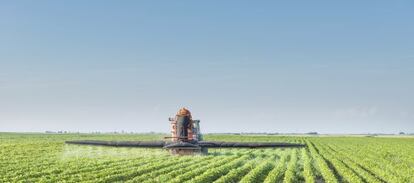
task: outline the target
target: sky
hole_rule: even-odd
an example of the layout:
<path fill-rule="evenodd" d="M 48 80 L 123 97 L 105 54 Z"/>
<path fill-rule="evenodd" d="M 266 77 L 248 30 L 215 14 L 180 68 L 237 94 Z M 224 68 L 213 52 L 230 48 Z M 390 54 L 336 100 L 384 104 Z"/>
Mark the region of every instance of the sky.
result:
<path fill-rule="evenodd" d="M 408 1 L 234 1 L 84 1 L 78 0 L 46 1 L 23 1 L 0 1 L 0 131 L 31 132 L 56 131 L 61 130 L 87 132 L 100 131 L 169 132 L 169 117 L 173 117 L 180 107 L 188 107 L 196 119 L 201 119 L 201 132 L 264 132 L 297 133 L 315 131 L 321 133 L 383 133 L 414 132 L 414 1 Z"/>

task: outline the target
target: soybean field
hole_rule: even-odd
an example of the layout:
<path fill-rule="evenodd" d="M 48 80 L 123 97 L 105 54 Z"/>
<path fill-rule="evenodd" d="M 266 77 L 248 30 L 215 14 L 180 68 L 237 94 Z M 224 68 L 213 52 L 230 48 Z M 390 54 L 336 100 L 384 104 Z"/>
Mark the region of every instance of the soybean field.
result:
<path fill-rule="evenodd" d="M 414 183 L 414 138 L 408 137 L 372 137 L 340 136 L 287 136 L 265 135 L 206 135 L 205 140 L 256 142 L 291 142 L 307 144 L 305 148 L 227 149 L 209 149 L 208 155 L 190 156 L 174 156 L 162 149 L 106 147 L 71 145 L 65 144 L 64 141 L 84 139 L 95 140 L 159 140 L 166 135 L 160 134 L 74 134 L 0 133 L 0 182 L 134 182 L 145 183 L 168 182 L 176 183 L 187 182 L 195 183 L 214 182 L 218 183 L 239 182 L 247 183 L 254 182 L 282 182 L 286 183 L 297 182 L 317 183 L 324 182 L 334 183 L 338 182 L 409 183 Z"/>

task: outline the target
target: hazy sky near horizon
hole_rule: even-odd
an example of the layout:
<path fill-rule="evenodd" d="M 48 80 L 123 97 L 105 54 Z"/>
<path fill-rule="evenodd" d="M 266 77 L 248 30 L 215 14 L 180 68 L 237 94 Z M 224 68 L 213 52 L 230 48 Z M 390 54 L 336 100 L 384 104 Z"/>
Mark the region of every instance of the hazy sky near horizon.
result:
<path fill-rule="evenodd" d="M 93 131 L 104 131 L 169 132 L 168 117 L 172 117 L 181 106 L 189 107 L 194 117 L 201 120 L 202 132 L 303 132 L 316 131 L 321 133 L 414 132 L 414 1 L 294 1 L 285 2 L 265 1 L 0 1 L 0 131 L 30 131 L 63 130 L 88 132 Z"/>

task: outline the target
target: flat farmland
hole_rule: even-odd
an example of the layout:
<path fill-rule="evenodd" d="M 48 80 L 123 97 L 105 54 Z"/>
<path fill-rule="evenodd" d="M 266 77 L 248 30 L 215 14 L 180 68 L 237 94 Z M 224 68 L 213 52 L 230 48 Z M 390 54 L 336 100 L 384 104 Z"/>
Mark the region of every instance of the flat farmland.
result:
<path fill-rule="evenodd" d="M 173 156 L 163 149 L 127 148 L 92 146 L 68 145 L 63 142 L 69 140 L 160 140 L 167 135 L 154 134 L 48 134 L 0 133 L 0 182 L 149 182 L 249 182 L 375 182 L 410 183 L 414 182 L 414 138 L 408 137 L 363 137 L 341 136 L 280 136 L 222 135 L 206 135 L 204 140 L 255 142 L 291 142 L 307 144 L 306 148 L 298 148 L 276 149 L 271 148 L 261 149 L 209 149 L 208 155 L 198 156 Z"/>

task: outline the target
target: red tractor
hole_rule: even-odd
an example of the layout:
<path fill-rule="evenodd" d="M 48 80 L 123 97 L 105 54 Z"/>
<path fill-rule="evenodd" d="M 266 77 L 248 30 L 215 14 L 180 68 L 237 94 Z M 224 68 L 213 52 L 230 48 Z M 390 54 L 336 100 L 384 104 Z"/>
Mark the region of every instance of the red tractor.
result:
<path fill-rule="evenodd" d="M 306 145 L 280 142 L 235 142 L 206 141 L 204 141 L 200 131 L 199 120 L 193 120 L 190 111 L 185 108 L 181 108 L 174 118 L 169 118 L 171 125 L 171 137 L 164 137 L 167 139 L 171 139 L 171 141 L 106 141 L 90 140 L 70 141 L 66 141 L 67 144 L 90 145 L 110 146 L 119 147 L 131 147 L 154 148 L 161 148 L 168 149 L 173 154 L 182 155 L 205 154 L 208 152 L 207 148 L 280 148 L 303 147 Z"/>

